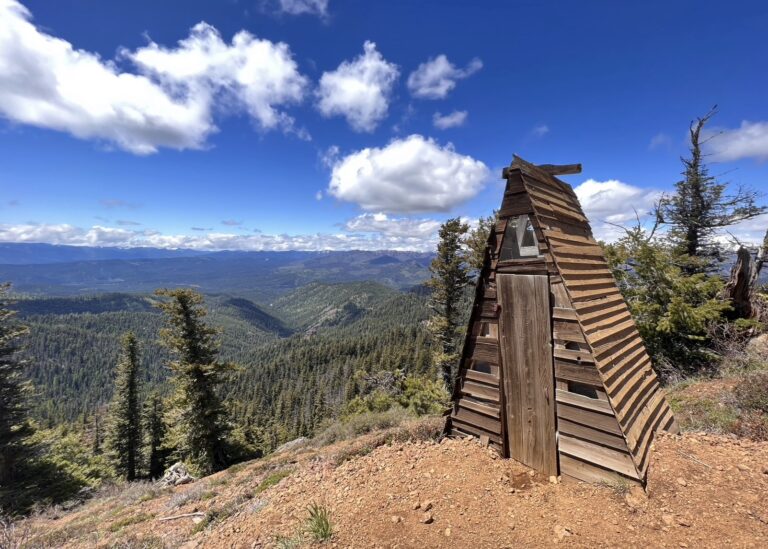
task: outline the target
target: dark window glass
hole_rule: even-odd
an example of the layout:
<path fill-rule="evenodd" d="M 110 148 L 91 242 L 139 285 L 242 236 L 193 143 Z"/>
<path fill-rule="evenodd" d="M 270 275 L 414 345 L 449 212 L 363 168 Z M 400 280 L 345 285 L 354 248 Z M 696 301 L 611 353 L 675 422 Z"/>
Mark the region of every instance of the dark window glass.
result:
<path fill-rule="evenodd" d="M 540 256 L 539 252 L 534 229 L 528 215 L 522 215 L 514 218 L 510 218 L 507 223 L 500 253 L 500 260 L 517 259 Z"/>

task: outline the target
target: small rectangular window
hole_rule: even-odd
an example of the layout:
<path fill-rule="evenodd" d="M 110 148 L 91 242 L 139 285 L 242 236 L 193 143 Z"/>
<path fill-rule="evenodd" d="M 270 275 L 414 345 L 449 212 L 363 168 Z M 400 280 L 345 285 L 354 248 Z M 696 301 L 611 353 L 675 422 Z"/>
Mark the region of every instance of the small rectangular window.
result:
<path fill-rule="evenodd" d="M 576 382 L 568 381 L 568 391 L 572 393 L 578 394 L 586 397 L 594 399 L 598 399 L 597 389 L 592 386 Z"/>

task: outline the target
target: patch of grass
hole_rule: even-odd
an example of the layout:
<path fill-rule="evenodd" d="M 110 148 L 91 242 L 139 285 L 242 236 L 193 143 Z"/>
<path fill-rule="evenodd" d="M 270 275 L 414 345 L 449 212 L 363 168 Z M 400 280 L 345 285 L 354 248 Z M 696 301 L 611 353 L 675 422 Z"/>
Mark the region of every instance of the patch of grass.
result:
<path fill-rule="evenodd" d="M 333 532 L 333 526 L 330 512 L 327 508 L 316 503 L 313 503 L 307 508 L 309 515 L 305 526 L 308 533 L 311 534 L 315 541 L 320 542 L 325 542 L 331 539 Z"/>
<path fill-rule="evenodd" d="M 205 492 L 200 496 L 200 500 L 203 501 L 208 500 L 214 498 L 214 497 L 219 494 L 215 491 L 213 490 L 209 490 Z"/>
<path fill-rule="evenodd" d="M 110 525 L 109 530 L 111 532 L 116 532 L 127 526 L 144 522 L 152 519 L 156 516 L 154 514 L 144 513 L 140 513 L 140 514 L 129 516 L 123 519 L 117 521 Z"/>
<path fill-rule="evenodd" d="M 166 545 L 162 538 L 157 536 L 138 536 L 132 535 L 124 539 L 116 542 L 110 546 L 110 549 L 166 549 Z"/>
<path fill-rule="evenodd" d="M 245 463 L 240 463 L 232 466 L 227 469 L 226 473 L 233 476 L 245 469 L 246 465 Z"/>
<path fill-rule="evenodd" d="M 204 498 L 202 497 L 209 492 L 208 485 L 203 482 L 198 481 L 186 490 L 173 495 L 166 504 L 166 508 L 170 510 L 176 509 L 188 504 L 200 501 Z"/>
<path fill-rule="evenodd" d="M 302 535 L 298 533 L 290 537 L 279 536 L 281 535 L 276 536 L 275 541 L 277 549 L 297 549 L 302 545 L 304 540 Z"/>
<path fill-rule="evenodd" d="M 42 536 L 33 535 L 31 542 L 26 546 L 33 547 L 49 548 L 60 547 L 73 540 L 78 539 L 95 529 L 99 520 L 95 517 L 89 517 L 83 520 L 79 520 L 72 522 L 61 528 L 53 529 L 46 529 Z"/>
<path fill-rule="evenodd" d="M 256 494 L 261 493 L 271 487 L 276 485 L 283 479 L 287 477 L 292 473 L 292 469 L 283 469 L 274 472 L 270 474 L 262 480 L 256 489 Z"/>
<path fill-rule="evenodd" d="M 719 399 L 699 398 L 670 394 L 669 403 L 682 429 L 690 431 L 702 431 L 714 433 L 732 433 L 739 417 L 739 410 L 731 403 Z"/>
<path fill-rule="evenodd" d="M 630 482 L 624 479 L 617 478 L 612 480 L 602 480 L 599 484 L 609 489 L 614 492 L 617 496 L 622 497 L 627 494 L 630 490 L 632 486 Z"/>
<path fill-rule="evenodd" d="M 230 516 L 235 512 L 236 506 L 234 503 L 230 503 L 221 507 L 216 507 L 209 510 L 206 514 L 202 521 L 195 525 L 191 533 L 193 535 L 204 530 L 214 523 L 224 520 Z"/>
<path fill-rule="evenodd" d="M 344 440 L 348 440 L 373 431 L 391 428 L 400 425 L 414 416 L 404 409 L 399 407 L 382 412 L 369 412 L 350 416 L 340 421 L 334 422 L 313 438 L 316 446 L 323 446 Z"/>

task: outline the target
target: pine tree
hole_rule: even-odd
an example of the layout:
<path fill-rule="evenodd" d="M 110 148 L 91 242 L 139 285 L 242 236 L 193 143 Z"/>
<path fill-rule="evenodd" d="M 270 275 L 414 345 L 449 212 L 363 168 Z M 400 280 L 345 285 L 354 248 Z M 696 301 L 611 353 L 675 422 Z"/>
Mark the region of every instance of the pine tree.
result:
<path fill-rule="evenodd" d="M 493 230 L 496 223 L 496 216 L 495 212 L 492 216 L 478 218 L 478 225 L 468 231 L 465 241 L 468 248 L 468 255 L 467 262 L 470 268 L 477 273 L 481 270 L 484 262 L 486 249 L 491 231 Z"/>
<path fill-rule="evenodd" d="M 109 407 L 109 432 L 106 441 L 110 456 L 115 466 L 116 471 L 128 481 L 136 479 L 141 447 L 141 420 L 139 400 L 139 371 L 140 367 L 138 343 L 135 336 L 132 332 L 127 332 L 122 339 L 122 351 L 118 362 L 113 397 Z"/>
<path fill-rule="evenodd" d="M 160 333 L 162 343 L 171 350 L 175 358 L 169 364 L 175 389 L 172 401 L 170 439 L 180 458 L 201 474 L 208 474 L 227 465 L 226 440 L 228 428 L 222 403 L 217 393 L 217 388 L 224 380 L 224 374 L 233 367 L 218 360 L 218 343 L 216 339 L 216 330 L 206 325 L 203 319 L 207 312 L 203 306 L 204 301 L 202 295 L 190 289 L 162 290 L 154 292 L 160 297 L 169 298 L 158 305 L 165 314 L 166 327 Z"/>
<path fill-rule="evenodd" d="M 430 265 L 431 278 L 427 284 L 432 290 L 430 305 L 434 312 L 429 324 L 430 332 L 434 340 L 432 364 L 437 367 L 448 390 L 452 390 L 454 366 L 458 359 L 457 344 L 459 305 L 463 292 L 469 281 L 468 267 L 462 245 L 464 236 L 468 230 L 468 226 L 457 217 L 446 221 L 440 228 L 437 255 Z"/>
<path fill-rule="evenodd" d="M 664 223 L 671 225 L 670 236 L 679 253 L 688 257 L 690 263 L 684 268 L 690 273 L 705 270 L 718 254 L 717 247 L 713 245 L 712 237 L 720 230 L 765 213 L 766 207 L 756 205 L 757 193 L 748 189 L 738 188 L 734 194 L 726 195 L 727 185 L 719 182 L 711 175 L 705 162 L 702 146 L 708 139 L 703 139 L 702 132 L 707 123 L 717 112 L 716 107 L 703 117 L 699 118 L 689 126 L 690 142 L 690 158 L 681 158 L 684 165 L 683 179 L 677 183 L 675 193 L 670 197 L 663 198 L 657 209 L 657 219 Z"/>
<path fill-rule="evenodd" d="M 143 429 L 146 439 L 146 454 L 147 470 L 149 478 L 154 479 L 158 478 L 164 473 L 167 453 L 163 445 L 166 434 L 166 427 L 164 419 L 164 409 L 162 399 L 158 393 L 154 393 L 150 395 L 145 404 L 143 414 Z"/>
<path fill-rule="evenodd" d="M 28 419 L 27 396 L 29 386 L 23 375 L 23 363 L 18 356 L 18 339 L 28 331 L 14 319 L 15 312 L 10 309 L 10 301 L 7 295 L 11 285 L 3 283 L 0 287 L 0 485 L 6 485 L 14 478 L 16 470 L 25 458 L 30 448 L 25 444 L 33 431 Z"/>

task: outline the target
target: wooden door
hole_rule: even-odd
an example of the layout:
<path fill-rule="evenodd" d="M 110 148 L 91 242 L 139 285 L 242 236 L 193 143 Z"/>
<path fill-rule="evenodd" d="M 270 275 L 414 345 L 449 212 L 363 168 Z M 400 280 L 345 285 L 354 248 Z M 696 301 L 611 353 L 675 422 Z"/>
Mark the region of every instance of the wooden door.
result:
<path fill-rule="evenodd" d="M 506 434 L 510 456 L 528 466 L 547 475 L 557 475 L 557 456 L 554 401 L 555 397 L 553 367 L 549 284 L 547 275 L 531 275 L 497 274 L 498 300 L 501 307 L 500 324 L 500 341 L 503 362 L 502 369 L 503 385 L 505 396 Z"/>

